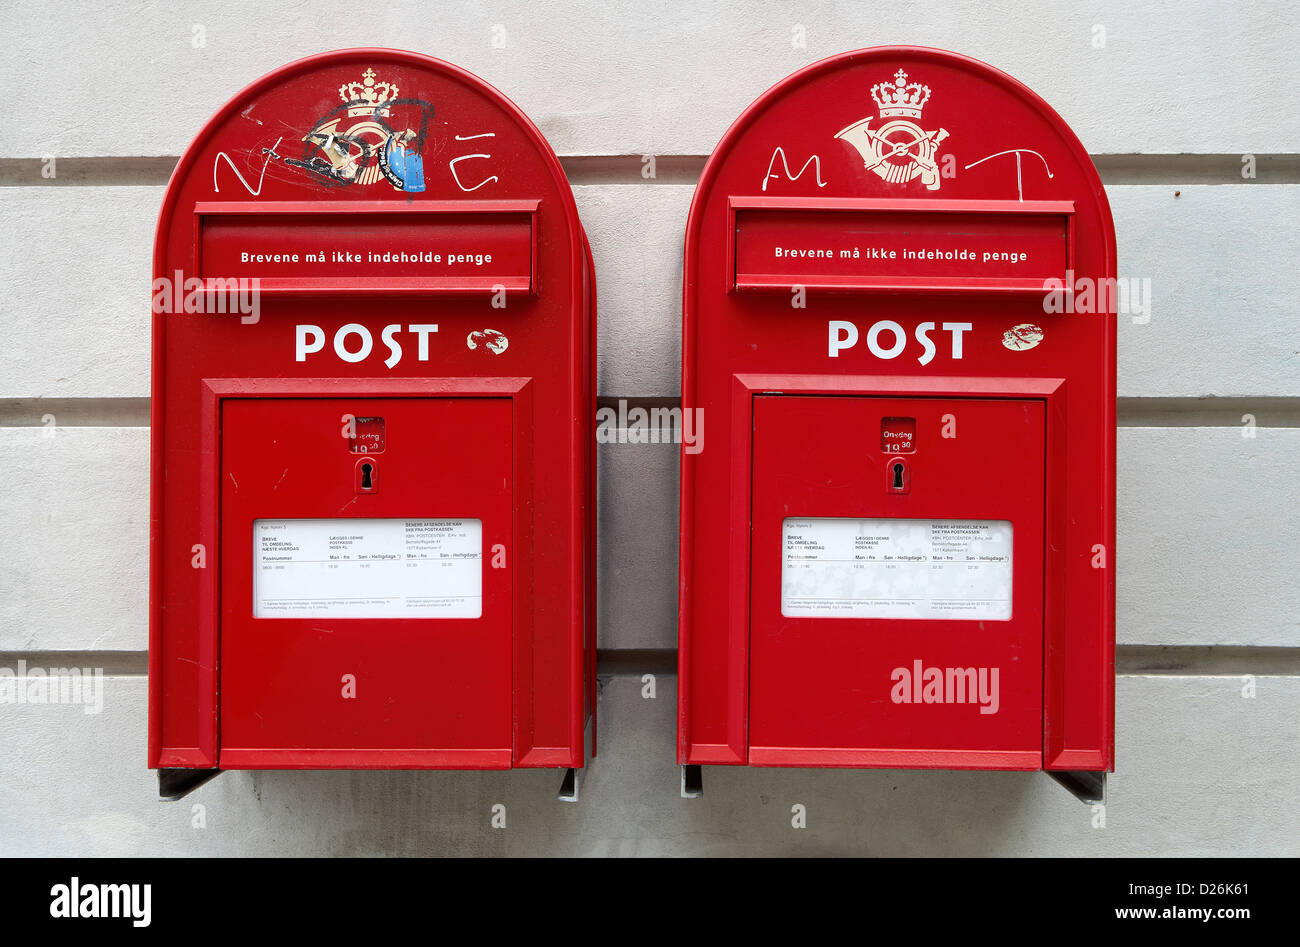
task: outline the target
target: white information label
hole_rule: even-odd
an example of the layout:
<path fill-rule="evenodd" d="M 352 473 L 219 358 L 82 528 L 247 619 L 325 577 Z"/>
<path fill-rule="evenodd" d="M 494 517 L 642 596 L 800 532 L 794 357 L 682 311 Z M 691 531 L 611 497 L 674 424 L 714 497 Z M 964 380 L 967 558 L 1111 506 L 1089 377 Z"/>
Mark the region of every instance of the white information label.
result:
<path fill-rule="evenodd" d="M 482 522 L 477 519 L 340 518 L 336 519 L 259 519 L 254 521 L 254 570 L 253 593 L 255 618 L 476 618 L 482 615 Z"/>
<path fill-rule="evenodd" d="M 1012 612 L 1012 523 L 1005 521 L 833 518 L 787 518 L 783 521 L 782 614 L 789 617 L 1010 620 Z"/>

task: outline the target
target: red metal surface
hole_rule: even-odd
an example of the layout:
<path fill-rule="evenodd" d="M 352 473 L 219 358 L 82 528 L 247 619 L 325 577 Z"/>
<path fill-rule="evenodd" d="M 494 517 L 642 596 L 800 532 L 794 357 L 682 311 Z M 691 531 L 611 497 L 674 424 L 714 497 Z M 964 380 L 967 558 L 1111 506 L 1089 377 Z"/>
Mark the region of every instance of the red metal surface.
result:
<path fill-rule="evenodd" d="M 1042 401 L 821 396 L 761 395 L 754 398 L 749 760 L 760 764 L 803 763 L 819 748 L 836 748 L 836 761 L 847 765 L 978 766 L 994 758 L 1011 769 L 1041 766 L 1044 412 Z M 1013 610 L 1009 621 L 782 617 L 782 519 L 801 516 L 875 518 L 1004 520 L 1014 524 Z M 995 713 L 982 713 L 974 700 L 955 707 L 945 704 L 889 701 L 894 668 L 912 669 L 918 659 L 925 667 L 998 668 Z M 915 454 L 907 458 L 906 491 L 889 490 L 887 467 L 902 460 L 856 438 L 827 438 L 827 431 L 878 431 L 882 417 L 914 417 L 920 436 Z M 944 415 L 953 414 L 961 426 L 959 437 L 943 438 Z M 858 563 L 884 576 L 893 563 Z"/>
<path fill-rule="evenodd" d="M 582 766 L 584 728 L 595 710 L 587 661 L 594 652 L 591 410 L 594 366 L 594 275 L 569 186 L 554 154 L 533 124 L 501 94 L 463 70 L 420 54 L 362 48 L 309 57 L 257 80 L 217 112 L 179 162 L 164 198 L 155 248 L 155 280 L 260 278 L 256 314 L 155 311 L 153 325 L 149 766 L 294 768 Z M 482 519 L 484 611 L 480 618 L 253 618 L 249 610 L 254 518 Z M 378 446 L 372 489 L 363 490 L 357 445 Z M 340 674 L 357 676 L 356 699 L 340 699 Z M 412 248 L 436 260 L 369 259 Z M 341 432 L 343 413 L 359 418 L 356 440 Z M 383 416 L 382 439 L 364 420 Z"/>
<path fill-rule="evenodd" d="M 687 226 L 683 294 L 683 409 L 708 416 L 705 450 L 682 454 L 678 758 L 684 764 L 1113 769 L 1115 314 L 1071 311 L 1076 279 L 1107 287 L 1115 275 L 1114 229 L 1102 185 L 1082 145 L 1054 111 L 1021 83 L 967 56 L 916 47 L 883 47 L 838 55 L 804 69 L 764 93 L 728 130 L 701 174 Z M 787 516 L 1003 520 L 1014 524 L 1012 620 L 784 617 L 780 611 L 782 520 Z M 916 660 L 924 667 L 998 667 L 1003 675 L 999 711 L 982 715 L 963 703 L 894 704 L 890 672 Z M 906 490 L 889 490 L 890 429 L 884 418 L 914 418 L 916 447 L 906 454 Z M 904 259 L 902 249 L 968 250 L 975 259 Z M 842 249 L 883 243 L 899 252 L 892 258 L 843 257 Z M 1047 277 L 1062 279 L 1065 313 L 1044 306 Z M 957 437 L 936 439 L 936 424 L 947 413 L 957 417 Z M 776 256 L 778 246 L 816 252 Z"/>
<path fill-rule="evenodd" d="M 359 752 L 378 765 L 508 764 L 511 754 L 512 568 L 492 569 L 486 556 L 482 564 L 482 615 L 476 618 L 253 618 L 254 520 L 336 518 L 345 533 L 348 518 L 481 519 L 483 548 L 511 547 L 514 533 L 511 400 L 507 398 L 230 398 L 222 400 L 220 762 L 223 767 L 258 766 L 263 759 L 304 768 Z M 341 416 L 383 416 L 387 434 L 385 451 L 359 460 L 339 434 Z M 364 462 L 382 466 L 382 488 L 363 493 L 350 474 Z M 341 700 L 344 675 L 356 678 L 356 696 Z M 475 443 L 473 452 L 447 452 L 446 445 Z"/>
<path fill-rule="evenodd" d="M 598 339 L 596 319 L 589 319 L 589 331 L 585 356 L 588 372 L 586 416 L 590 424 L 590 432 L 586 440 L 586 468 L 588 472 L 586 569 L 584 640 L 586 652 L 585 716 L 590 723 L 590 744 L 588 748 L 593 757 L 597 753 L 598 722 L 596 714 L 598 691 L 597 672 L 598 632 L 598 558 L 597 553 L 598 509 L 596 442 L 596 356 Z M 597 309 L 597 291 L 594 260 L 589 241 L 584 232 L 583 248 L 586 265 L 584 272 L 588 310 L 593 316 Z"/>

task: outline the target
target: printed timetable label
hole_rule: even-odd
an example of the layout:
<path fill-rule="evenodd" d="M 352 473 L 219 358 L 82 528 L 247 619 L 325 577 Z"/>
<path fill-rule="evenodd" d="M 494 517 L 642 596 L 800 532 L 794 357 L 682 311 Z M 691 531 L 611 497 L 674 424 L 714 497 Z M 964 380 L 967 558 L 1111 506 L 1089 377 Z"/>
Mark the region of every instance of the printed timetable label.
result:
<path fill-rule="evenodd" d="M 786 518 L 783 520 L 781 609 L 784 617 L 1010 620 L 1012 612 L 1012 524 L 1007 521 L 827 518 Z"/>
<path fill-rule="evenodd" d="M 255 618 L 476 618 L 482 615 L 482 522 L 477 519 L 340 518 L 336 519 L 255 519 L 253 593 Z"/>

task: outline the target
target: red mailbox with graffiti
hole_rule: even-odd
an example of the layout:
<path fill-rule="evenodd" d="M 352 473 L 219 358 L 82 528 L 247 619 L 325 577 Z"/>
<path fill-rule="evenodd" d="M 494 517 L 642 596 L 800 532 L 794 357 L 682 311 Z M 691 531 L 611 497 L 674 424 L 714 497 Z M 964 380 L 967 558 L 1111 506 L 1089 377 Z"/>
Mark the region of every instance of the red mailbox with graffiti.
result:
<path fill-rule="evenodd" d="M 594 274 L 571 190 L 556 156 L 535 126 L 504 96 L 457 66 L 412 53 L 367 48 L 330 53 L 295 62 L 253 83 L 220 110 L 181 158 L 164 197 L 155 245 L 153 307 L 150 713 L 149 757 L 164 796 L 177 797 L 222 769 L 557 767 L 566 770 L 563 795 L 576 796 L 575 773 L 594 739 Z"/>
<path fill-rule="evenodd" d="M 1055 111 L 1017 80 L 962 55 L 914 47 L 880 47 L 840 55 L 810 66 L 769 89 L 730 128 L 705 166 L 691 209 L 686 238 L 683 310 L 683 412 L 708 415 L 703 451 L 682 453 L 678 752 L 686 795 L 698 790 L 701 764 L 1047 770 L 1083 799 L 1099 799 L 1113 764 L 1115 400 L 1115 239 L 1106 195 L 1085 149 Z"/>

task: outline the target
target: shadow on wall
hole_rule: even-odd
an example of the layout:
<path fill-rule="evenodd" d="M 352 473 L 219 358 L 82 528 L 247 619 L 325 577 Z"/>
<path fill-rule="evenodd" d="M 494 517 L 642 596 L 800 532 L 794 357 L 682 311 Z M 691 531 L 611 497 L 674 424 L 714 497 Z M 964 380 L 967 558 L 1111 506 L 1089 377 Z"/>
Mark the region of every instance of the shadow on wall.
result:
<path fill-rule="evenodd" d="M 680 799 L 675 755 L 675 679 L 661 674 L 653 701 L 645 699 L 639 677 L 617 677 L 606 682 L 601 700 L 601 755 L 589 764 L 576 806 L 555 801 L 561 773 L 556 770 L 460 773 L 397 771 L 290 772 L 228 772 L 183 802 L 206 801 L 214 823 L 227 808 L 240 812 L 237 849 L 270 854 L 520 856 L 575 855 L 846 855 L 961 855 L 1038 853 L 1034 841 L 1049 825 L 1063 852 L 1089 833 L 1089 811 L 1041 773 L 923 771 L 705 768 L 705 796 L 692 800 Z M 1059 828 L 1064 821 L 1074 827 L 1067 842 Z M 796 828 L 797 806 L 803 806 L 804 828 Z"/>

